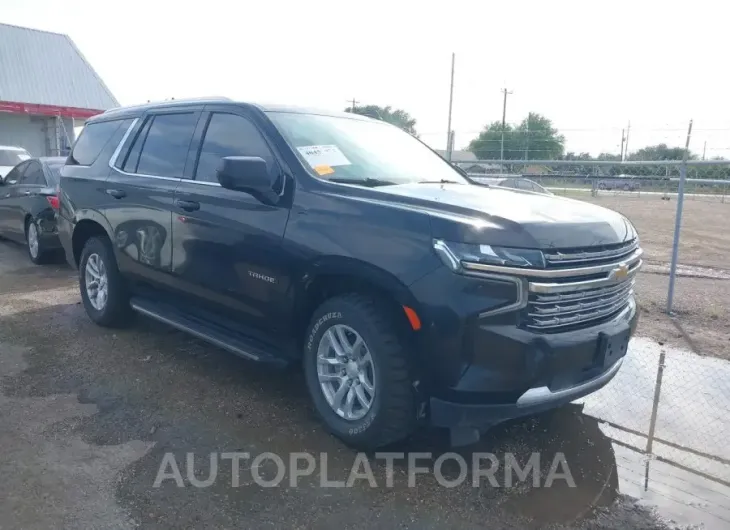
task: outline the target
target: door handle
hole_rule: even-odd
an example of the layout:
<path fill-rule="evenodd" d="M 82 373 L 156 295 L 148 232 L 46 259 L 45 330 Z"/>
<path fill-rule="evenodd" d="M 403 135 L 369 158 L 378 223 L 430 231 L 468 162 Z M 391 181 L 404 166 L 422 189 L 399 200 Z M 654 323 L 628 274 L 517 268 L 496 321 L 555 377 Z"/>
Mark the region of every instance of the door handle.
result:
<path fill-rule="evenodd" d="M 174 204 L 178 207 L 186 211 L 190 212 L 199 210 L 200 206 L 200 203 L 196 201 L 189 201 L 185 200 L 175 199 Z"/>
<path fill-rule="evenodd" d="M 107 189 L 106 192 L 109 195 L 115 198 L 116 199 L 120 199 L 125 197 L 126 196 L 126 192 L 122 190 L 112 189 Z"/>
<path fill-rule="evenodd" d="M 24 190 L 23 195 L 27 196 L 30 196 L 31 195 L 31 191 L 25 191 Z"/>

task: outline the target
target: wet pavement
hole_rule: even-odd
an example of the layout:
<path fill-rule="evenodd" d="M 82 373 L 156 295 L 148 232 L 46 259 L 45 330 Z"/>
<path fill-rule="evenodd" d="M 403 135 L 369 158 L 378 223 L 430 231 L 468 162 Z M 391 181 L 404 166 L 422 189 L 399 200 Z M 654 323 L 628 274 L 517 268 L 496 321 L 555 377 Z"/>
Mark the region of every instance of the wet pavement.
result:
<path fill-rule="evenodd" d="M 386 464 L 374 455 L 368 455 L 377 486 L 359 479 L 350 487 L 322 487 L 323 473 L 329 481 L 346 480 L 359 456 L 323 431 L 312 412 L 300 374 L 251 364 L 169 328 L 141 318 L 128 330 L 106 330 L 91 324 L 80 305 L 74 272 L 62 265 L 32 267 L 19 247 L 0 242 L 0 448 L 0 528 L 434 528 L 655 528 L 699 526 L 709 529 L 730 528 L 730 363 L 662 346 L 648 339 L 633 339 L 627 360 L 616 379 L 599 393 L 555 412 L 502 425 L 487 433 L 478 444 L 455 451 L 469 464 L 475 455 L 492 454 L 500 466 L 495 484 L 469 476 L 454 487 L 445 487 L 434 472 L 440 455 L 448 455 L 445 432 L 425 431 L 389 451 L 404 454 L 393 466 L 392 488 L 387 485 Z M 286 460 L 291 453 L 304 452 L 317 456 L 317 473 L 302 477 L 293 488 L 288 477 L 276 487 L 265 488 L 252 478 L 254 472 L 273 481 L 278 470 L 267 460 L 254 470 L 250 461 L 242 464 L 237 488 L 229 461 L 220 460 L 211 486 L 196 488 L 190 483 L 211 476 L 210 455 L 224 452 L 275 453 Z M 537 468 L 526 480 L 507 480 L 503 464 L 511 457 L 523 467 L 538 452 Z M 171 478 L 154 487 L 165 458 L 180 465 L 183 488 Z M 558 478 L 546 488 L 557 455 L 563 455 L 575 487 Z M 430 469 L 408 487 L 408 455 Z M 457 482 L 460 470 L 452 453 L 440 469 L 444 477 Z M 193 481 L 187 474 L 187 453 L 194 457 Z"/>

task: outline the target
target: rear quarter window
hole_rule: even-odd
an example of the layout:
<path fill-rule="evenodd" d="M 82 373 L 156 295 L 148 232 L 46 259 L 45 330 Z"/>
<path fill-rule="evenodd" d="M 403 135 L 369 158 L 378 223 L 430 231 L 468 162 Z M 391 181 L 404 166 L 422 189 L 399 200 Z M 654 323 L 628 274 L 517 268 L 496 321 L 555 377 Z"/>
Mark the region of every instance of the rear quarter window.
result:
<path fill-rule="evenodd" d="M 74 145 L 69 162 L 73 164 L 89 166 L 93 164 L 114 134 L 125 120 L 112 120 L 114 121 L 97 122 L 91 123 L 85 126 L 80 136 Z"/>

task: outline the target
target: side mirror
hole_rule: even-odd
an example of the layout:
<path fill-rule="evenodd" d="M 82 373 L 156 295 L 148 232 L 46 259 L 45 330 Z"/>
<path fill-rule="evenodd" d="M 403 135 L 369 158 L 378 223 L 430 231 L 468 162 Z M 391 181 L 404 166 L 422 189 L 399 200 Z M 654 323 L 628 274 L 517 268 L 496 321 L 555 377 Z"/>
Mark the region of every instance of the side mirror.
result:
<path fill-rule="evenodd" d="M 265 203 L 275 204 L 279 198 L 274 190 L 272 176 L 265 161 L 261 157 L 229 156 L 221 159 L 217 172 L 217 178 L 222 187 L 248 193 Z"/>

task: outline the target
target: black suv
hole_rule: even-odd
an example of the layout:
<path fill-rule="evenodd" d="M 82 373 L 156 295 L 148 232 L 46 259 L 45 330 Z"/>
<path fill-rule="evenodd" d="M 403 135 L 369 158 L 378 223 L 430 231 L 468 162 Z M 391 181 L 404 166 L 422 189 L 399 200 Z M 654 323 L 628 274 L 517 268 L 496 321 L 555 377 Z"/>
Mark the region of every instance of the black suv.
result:
<path fill-rule="evenodd" d="M 376 448 L 406 437 L 421 423 L 450 428 L 453 444 L 473 442 L 490 425 L 564 404 L 604 386 L 619 370 L 638 319 L 633 290 L 642 252 L 633 225 L 618 213 L 579 201 L 475 185 L 420 141 L 393 126 L 355 115 L 214 100 L 172 102 L 111 110 L 88 121 L 62 171 L 58 228 L 69 263 L 78 268 L 82 301 L 92 321 L 105 326 L 125 325 L 134 312 L 150 316 L 251 360 L 280 364 L 303 363 L 306 384 L 317 412 L 331 432 L 355 447 Z"/>

